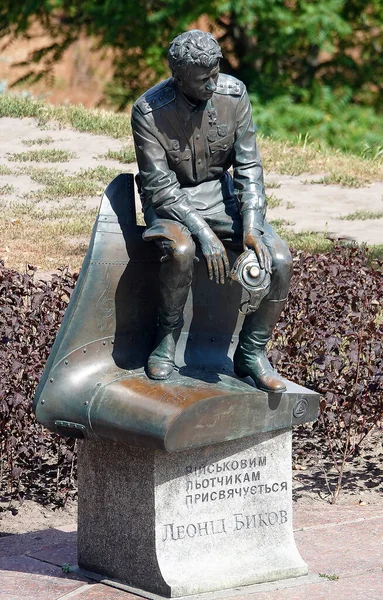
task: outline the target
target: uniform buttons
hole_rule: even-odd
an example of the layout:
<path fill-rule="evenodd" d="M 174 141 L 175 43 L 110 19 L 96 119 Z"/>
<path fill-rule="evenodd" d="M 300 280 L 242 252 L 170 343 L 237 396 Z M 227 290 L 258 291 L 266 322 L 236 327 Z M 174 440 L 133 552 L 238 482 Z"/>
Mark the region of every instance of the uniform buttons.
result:
<path fill-rule="evenodd" d="M 200 139 L 200 134 L 198 134 L 195 136 L 197 141 L 198 140 Z"/>
<path fill-rule="evenodd" d="M 227 149 L 227 144 L 224 144 L 223 147 L 225 149 Z"/>
<path fill-rule="evenodd" d="M 180 159 L 178 158 L 176 158 L 175 161 L 177 163 L 179 163 Z"/>
<path fill-rule="evenodd" d="M 197 163 L 199 166 L 202 162 L 202 160 L 200 159 L 199 160 L 198 158 Z"/>

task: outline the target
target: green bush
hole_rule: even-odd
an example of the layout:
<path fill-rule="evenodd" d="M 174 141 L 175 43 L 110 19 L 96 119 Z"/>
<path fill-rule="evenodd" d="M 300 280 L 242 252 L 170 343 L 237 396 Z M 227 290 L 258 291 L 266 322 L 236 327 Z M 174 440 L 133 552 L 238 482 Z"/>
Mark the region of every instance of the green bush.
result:
<path fill-rule="evenodd" d="M 332 148 L 359 155 L 365 158 L 372 158 L 378 160 L 383 160 L 383 119 L 372 107 L 362 106 L 345 99 L 344 103 L 337 99 L 328 91 L 327 97 L 319 96 L 313 100 L 313 104 L 295 103 L 292 97 L 287 95 L 278 97 L 266 103 L 262 103 L 256 95 L 251 95 L 254 120 L 261 135 L 279 140 L 286 140 L 303 143 L 314 142 L 322 149 Z"/>

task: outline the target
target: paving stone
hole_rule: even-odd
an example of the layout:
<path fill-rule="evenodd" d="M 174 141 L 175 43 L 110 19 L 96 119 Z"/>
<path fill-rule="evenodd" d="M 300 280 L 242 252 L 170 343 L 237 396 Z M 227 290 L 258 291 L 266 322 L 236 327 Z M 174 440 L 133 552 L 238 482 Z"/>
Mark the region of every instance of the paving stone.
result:
<path fill-rule="evenodd" d="M 293 515 L 294 529 L 309 528 L 331 524 L 342 523 L 359 519 L 367 519 L 380 517 L 383 518 L 383 506 L 365 506 L 356 504 L 347 506 L 343 505 L 333 505 L 319 502 L 310 506 L 295 504 L 293 506 Z"/>
<path fill-rule="evenodd" d="M 62 564 L 77 565 L 77 546 L 75 542 L 51 546 L 47 546 L 37 551 L 28 551 L 27 555 L 32 557 L 61 567 Z"/>
<path fill-rule="evenodd" d="M 353 575 L 357 572 L 362 573 L 383 565 L 383 517 L 379 519 L 326 527 L 309 530 L 302 530 L 295 533 L 296 542 L 301 554 L 308 564 L 311 572 L 341 575 Z M 382 574 L 382 589 L 383 587 L 383 572 Z"/>
<path fill-rule="evenodd" d="M 73 595 L 73 600 L 142 600 L 142 598 L 124 591 L 119 590 L 112 587 L 101 584 L 97 584 L 88 587 L 90 588 L 86 590 L 78 590 L 78 594 Z"/>
<path fill-rule="evenodd" d="M 200 596 L 199 600 L 243 600 L 383 600 L 383 512 L 381 506 L 333 506 L 319 504 L 311 506 L 294 506 L 297 545 L 303 558 L 308 562 L 311 574 L 338 575 L 339 580 L 331 581 L 324 578 L 318 582 L 256 592 L 226 592 L 221 596 L 210 594 Z M 8 536 L 0 539 L 0 600 L 107 600 L 141 600 L 139 596 L 82 579 L 77 575 L 63 573 L 60 567 L 44 562 L 38 558 L 61 564 L 66 561 L 74 564 L 73 558 L 76 552 L 75 533 L 52 530 L 47 530 L 28 534 Z M 64 556 L 72 556 L 67 561 Z"/>
<path fill-rule="evenodd" d="M 0 557 L 0 569 L 4 571 L 40 574 L 52 575 L 63 578 L 84 581 L 88 581 L 85 577 L 76 573 L 64 573 L 61 567 L 56 565 L 41 561 L 24 555 L 18 556 Z"/>
<path fill-rule="evenodd" d="M 287 588 L 276 590 L 269 592 L 264 592 L 236 597 L 232 600 L 382 600 L 383 596 L 383 580 L 382 571 L 363 574 L 357 577 L 349 578 L 342 578 L 337 581 L 326 581 L 322 583 L 312 584 L 306 585 L 301 587 Z"/>
<path fill-rule="evenodd" d="M 84 585 L 86 580 L 75 574 L 66 574 L 58 567 L 41 562 L 25 556 L 14 556 L 4 557 L 0 558 L 0 600 L 57 600 L 66 594 Z"/>

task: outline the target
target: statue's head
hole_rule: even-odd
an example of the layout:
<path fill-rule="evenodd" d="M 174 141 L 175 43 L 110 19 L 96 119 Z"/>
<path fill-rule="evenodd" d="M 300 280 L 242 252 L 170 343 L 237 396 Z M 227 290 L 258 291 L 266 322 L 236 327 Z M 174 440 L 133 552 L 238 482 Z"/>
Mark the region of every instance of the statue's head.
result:
<path fill-rule="evenodd" d="M 182 91 L 193 100 L 203 101 L 211 97 L 216 88 L 216 83 L 219 72 L 219 62 L 222 57 L 222 53 L 219 45 L 212 34 L 196 30 L 192 30 L 183 33 L 174 39 L 169 47 L 168 56 L 169 65 L 173 76 L 178 83 Z"/>
<path fill-rule="evenodd" d="M 217 66 L 222 57 L 222 53 L 218 43 L 211 33 L 203 32 L 199 30 L 192 30 L 183 33 L 174 39 L 169 46 L 168 57 L 169 65 L 174 78 L 186 76 L 191 67 L 196 66 L 207 68 Z"/>

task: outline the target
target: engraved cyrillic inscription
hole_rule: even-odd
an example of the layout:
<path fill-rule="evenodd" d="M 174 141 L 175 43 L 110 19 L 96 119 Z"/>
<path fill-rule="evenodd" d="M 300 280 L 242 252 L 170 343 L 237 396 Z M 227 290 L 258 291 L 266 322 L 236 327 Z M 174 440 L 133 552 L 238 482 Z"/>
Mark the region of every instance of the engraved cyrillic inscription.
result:
<path fill-rule="evenodd" d="M 225 526 L 225 519 L 219 519 L 217 520 L 212 520 L 195 523 L 191 523 L 184 525 L 176 525 L 175 523 L 171 523 L 164 525 L 164 533 L 162 541 L 177 540 L 188 538 L 201 537 L 199 536 L 213 535 L 227 533 Z"/>
<path fill-rule="evenodd" d="M 244 529 L 250 529 L 260 527 L 272 527 L 276 525 L 282 525 L 288 522 L 287 510 L 279 510 L 277 511 L 265 512 L 257 514 L 245 515 L 242 513 L 236 513 L 233 515 L 235 519 L 235 532 Z"/>
<path fill-rule="evenodd" d="M 175 541 L 204 536 L 242 532 L 252 529 L 267 528 L 277 526 L 282 526 L 288 523 L 288 511 L 284 509 L 274 510 L 274 511 L 251 514 L 235 513 L 229 517 L 220 519 L 200 522 L 183 524 L 169 523 L 163 526 L 163 531 L 162 542 Z"/>
<path fill-rule="evenodd" d="M 244 498 L 257 495 L 274 494 L 287 491 L 287 481 L 273 481 L 265 483 L 261 483 L 263 469 L 267 464 L 267 456 L 257 456 L 252 458 L 224 460 L 214 463 L 196 466 L 189 465 L 184 469 L 187 476 L 186 483 L 186 496 L 185 501 L 187 506 L 212 502 L 229 500 L 235 498 Z"/>
<path fill-rule="evenodd" d="M 219 500 L 227 500 L 238 497 L 242 497 L 266 494 L 282 492 L 287 490 L 287 481 L 282 482 L 278 482 L 248 486 L 217 490 L 210 492 L 202 492 L 194 494 L 190 494 L 186 495 L 186 504 L 189 505 Z"/>
<path fill-rule="evenodd" d="M 247 459 L 233 460 L 226 460 L 206 465 L 192 466 L 193 465 L 186 466 L 185 471 L 186 475 L 192 474 L 198 477 L 208 474 L 227 472 L 232 472 L 241 469 L 250 469 L 262 466 L 266 466 L 266 456 L 262 456 L 260 457 L 255 457 Z"/>

